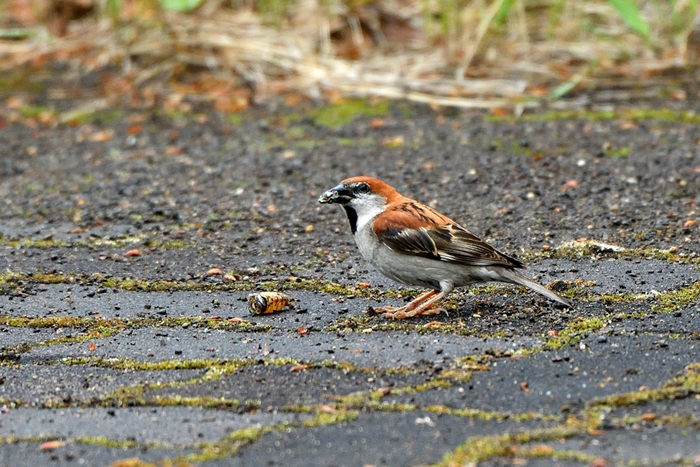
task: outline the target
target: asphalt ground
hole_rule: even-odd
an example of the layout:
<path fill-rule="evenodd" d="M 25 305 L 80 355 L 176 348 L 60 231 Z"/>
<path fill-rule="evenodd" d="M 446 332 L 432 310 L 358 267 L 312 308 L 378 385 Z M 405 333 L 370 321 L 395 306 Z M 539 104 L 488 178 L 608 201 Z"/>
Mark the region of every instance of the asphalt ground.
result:
<path fill-rule="evenodd" d="M 7 98 L 0 110 L 0 267 L 0 404 L 0 464 L 41 466 L 236 465 L 328 466 L 501 465 L 531 466 L 700 465 L 700 229 L 697 203 L 700 184 L 700 127 L 689 103 L 643 103 L 623 110 L 604 105 L 576 113 L 550 111 L 525 115 L 519 120 L 482 113 L 381 103 L 257 110 L 229 117 L 208 109 L 114 109 L 68 124 L 48 125 L 28 110 L 46 106 L 63 111 L 81 103 L 23 96 L 24 108 Z M 566 310 L 525 289 L 497 284 L 455 291 L 444 303 L 446 314 L 396 321 L 366 315 L 369 306 L 401 304 L 419 292 L 384 279 L 358 256 L 341 209 L 316 204 L 317 195 L 347 177 L 362 174 L 383 178 L 404 193 L 432 205 L 528 265 L 525 273 L 574 301 Z M 293 298 L 292 306 L 276 314 L 252 316 L 248 310 L 248 295 L 278 290 Z M 328 116 L 354 113 L 372 114 L 329 126 Z"/>

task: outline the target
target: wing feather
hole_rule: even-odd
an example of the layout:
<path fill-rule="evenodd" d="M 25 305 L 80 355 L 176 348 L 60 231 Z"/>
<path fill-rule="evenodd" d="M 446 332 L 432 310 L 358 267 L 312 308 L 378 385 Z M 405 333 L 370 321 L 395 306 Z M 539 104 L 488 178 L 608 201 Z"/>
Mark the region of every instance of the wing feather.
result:
<path fill-rule="evenodd" d="M 497 265 L 515 268 L 523 267 L 522 263 L 500 252 L 463 227 L 428 207 L 410 200 L 395 206 L 381 214 L 373 223 L 373 229 L 379 240 L 393 250 L 401 253 L 470 266 L 490 266 Z"/>

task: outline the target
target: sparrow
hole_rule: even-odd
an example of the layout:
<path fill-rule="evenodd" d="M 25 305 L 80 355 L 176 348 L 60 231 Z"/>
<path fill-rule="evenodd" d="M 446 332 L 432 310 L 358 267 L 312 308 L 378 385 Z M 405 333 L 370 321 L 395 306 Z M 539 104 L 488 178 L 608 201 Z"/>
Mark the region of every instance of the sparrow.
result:
<path fill-rule="evenodd" d="M 427 206 L 400 194 L 390 185 L 380 180 L 365 176 L 345 179 L 337 186 L 323 193 L 318 199 L 319 203 L 339 204 L 345 211 L 357 246 L 362 256 L 385 276 L 407 285 L 424 287 L 430 289 L 402 307 L 384 307 L 374 310 L 388 318 L 401 319 L 421 315 L 439 314 L 440 310 L 436 308 L 438 302 L 457 287 L 495 281 L 525 286 L 567 307 L 572 306 L 569 302 L 554 292 L 520 274 L 516 270 L 524 267 L 521 262 L 502 253 L 456 222 Z"/>

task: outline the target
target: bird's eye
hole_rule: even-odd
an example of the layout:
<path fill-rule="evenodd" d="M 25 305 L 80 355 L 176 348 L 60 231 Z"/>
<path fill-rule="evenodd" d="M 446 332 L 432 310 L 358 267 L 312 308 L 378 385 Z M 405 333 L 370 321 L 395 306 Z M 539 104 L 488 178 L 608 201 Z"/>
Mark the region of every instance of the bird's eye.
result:
<path fill-rule="evenodd" d="M 356 192 L 362 194 L 364 194 L 369 193 L 370 189 L 369 185 L 365 183 L 360 183 L 356 188 Z"/>

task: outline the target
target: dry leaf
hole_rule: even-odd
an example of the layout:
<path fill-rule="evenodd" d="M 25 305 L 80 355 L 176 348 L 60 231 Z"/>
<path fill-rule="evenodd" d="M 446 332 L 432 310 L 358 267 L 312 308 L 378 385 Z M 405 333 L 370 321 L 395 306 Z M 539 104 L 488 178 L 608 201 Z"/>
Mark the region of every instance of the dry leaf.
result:
<path fill-rule="evenodd" d="M 578 185 L 578 181 L 573 179 L 569 180 L 562 185 L 561 191 L 564 192 L 571 188 L 576 188 Z"/>
<path fill-rule="evenodd" d="M 432 321 L 425 324 L 426 327 L 438 327 L 444 325 L 445 323 L 437 321 Z"/>
<path fill-rule="evenodd" d="M 290 372 L 294 372 L 305 371 L 309 369 L 310 367 L 310 365 L 306 364 L 300 364 L 293 366 L 290 370 Z"/>
<path fill-rule="evenodd" d="M 45 451 L 56 449 L 65 446 L 66 444 L 65 442 L 57 440 L 53 440 L 55 441 L 48 441 L 41 444 L 40 444 L 39 448 L 40 450 Z"/>
<path fill-rule="evenodd" d="M 384 119 L 382 118 L 375 118 L 371 120 L 370 123 L 371 128 L 375 129 L 380 128 L 383 126 L 384 126 Z"/>
<path fill-rule="evenodd" d="M 213 275 L 222 275 L 222 273 L 221 269 L 217 268 L 210 268 L 205 274 L 206 276 Z"/>
<path fill-rule="evenodd" d="M 528 382 L 523 382 L 519 384 L 521 390 L 527 393 L 531 392 L 530 391 Z"/>
<path fill-rule="evenodd" d="M 536 445 L 532 448 L 532 452 L 537 455 L 545 455 L 550 454 L 554 452 L 554 450 L 551 446 L 547 445 L 539 444 L 541 445 Z"/>
<path fill-rule="evenodd" d="M 646 414 L 642 414 L 641 419 L 645 421 L 652 421 L 656 419 L 656 414 L 652 413 L 644 413 Z"/>
<path fill-rule="evenodd" d="M 308 334 L 308 329 L 300 327 L 299 329 L 298 327 L 297 333 L 300 335 L 304 335 Z"/>
<path fill-rule="evenodd" d="M 142 132 L 144 126 L 136 124 L 132 125 L 127 128 L 127 134 L 131 136 L 134 136 Z"/>
<path fill-rule="evenodd" d="M 96 345 L 92 342 L 90 342 L 89 346 L 89 350 L 91 351 L 95 351 L 96 349 Z"/>
<path fill-rule="evenodd" d="M 139 249 L 132 249 L 123 254 L 126 257 L 137 257 L 142 255 Z"/>
<path fill-rule="evenodd" d="M 400 135 L 393 137 L 389 137 L 382 140 L 382 145 L 386 146 L 387 147 L 393 147 L 393 148 L 402 146 L 404 143 L 404 137 Z"/>
<path fill-rule="evenodd" d="M 103 142 L 108 141 L 112 139 L 114 135 L 114 131 L 110 129 L 111 130 L 107 130 L 99 131 L 91 135 L 90 134 L 89 140 L 93 142 Z"/>

